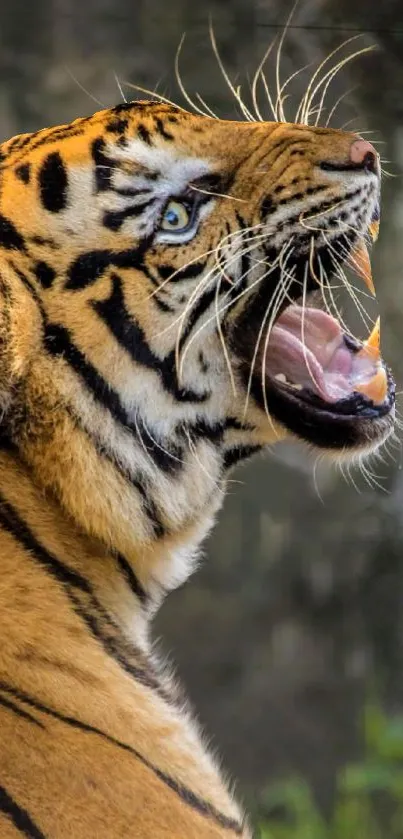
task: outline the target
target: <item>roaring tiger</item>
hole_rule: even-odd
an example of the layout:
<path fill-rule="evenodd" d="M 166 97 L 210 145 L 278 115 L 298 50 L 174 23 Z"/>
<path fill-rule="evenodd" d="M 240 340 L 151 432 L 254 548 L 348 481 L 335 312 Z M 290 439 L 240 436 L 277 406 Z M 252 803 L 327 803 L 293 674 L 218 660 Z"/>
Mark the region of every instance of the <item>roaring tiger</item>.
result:
<path fill-rule="evenodd" d="M 348 262 L 373 287 L 366 242 L 379 226 L 380 165 L 375 148 L 356 134 L 299 124 L 222 121 L 156 102 L 138 100 L 62 126 L 15 137 L 0 147 L 1 431 L 0 537 L 1 553 L 0 616 L 0 837 L 42 839 L 211 839 L 252 836 L 248 823 L 207 750 L 177 686 L 151 653 L 149 622 L 164 595 L 191 574 L 199 546 L 221 505 L 228 471 L 236 462 L 285 437 L 302 439 L 320 451 L 349 456 L 374 451 L 392 431 L 394 420 L 394 383 L 380 356 L 378 327 L 363 342 L 353 337 L 326 305 Z"/>

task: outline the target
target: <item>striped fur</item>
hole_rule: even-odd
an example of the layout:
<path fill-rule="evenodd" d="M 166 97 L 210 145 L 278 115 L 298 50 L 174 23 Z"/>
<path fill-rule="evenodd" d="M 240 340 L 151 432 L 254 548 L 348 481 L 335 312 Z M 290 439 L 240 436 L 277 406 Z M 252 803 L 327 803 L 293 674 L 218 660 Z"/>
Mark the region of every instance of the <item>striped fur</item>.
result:
<path fill-rule="evenodd" d="M 0 613 L 0 837 L 43 839 L 125 839 L 208 839 L 252 836 L 242 813 L 205 747 L 176 685 L 151 656 L 148 625 L 164 594 L 187 578 L 223 499 L 228 467 L 287 434 L 287 428 L 268 417 L 253 391 L 245 413 L 246 388 L 241 361 L 228 338 L 233 324 L 245 313 L 245 299 L 258 283 L 264 258 L 283 247 L 295 232 L 301 212 L 335 204 L 344 196 L 353 221 L 365 228 L 371 215 L 371 189 L 320 172 L 320 160 L 344 160 L 355 135 L 305 126 L 232 123 L 191 115 L 169 106 L 142 102 L 122 106 L 64 126 L 14 138 L 0 148 L 0 402 L 2 413 L 0 464 L 0 534 L 1 554 Z M 195 225 L 179 239 L 161 230 L 161 217 L 168 200 L 197 195 Z M 266 232 L 253 251 L 247 246 L 258 224 Z M 269 276 L 263 291 L 269 296 L 276 283 Z M 216 266 L 217 247 L 226 266 L 220 272 Z M 221 338 L 226 337 L 233 382 Z M 225 304 L 220 331 L 215 314 Z"/>

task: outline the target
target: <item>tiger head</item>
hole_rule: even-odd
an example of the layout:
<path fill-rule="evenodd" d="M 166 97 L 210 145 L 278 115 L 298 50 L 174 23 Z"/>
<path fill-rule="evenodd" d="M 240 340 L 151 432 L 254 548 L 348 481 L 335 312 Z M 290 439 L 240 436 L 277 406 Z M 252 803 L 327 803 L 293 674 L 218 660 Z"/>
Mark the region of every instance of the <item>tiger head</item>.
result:
<path fill-rule="evenodd" d="M 344 264 L 350 263 L 371 284 L 366 241 L 379 220 L 380 172 L 378 157 L 372 146 L 353 133 L 295 124 L 220 121 L 157 102 L 128 103 L 64 126 L 14 138 L 1 146 L 0 258 L 3 299 L 3 346 L 0 375 L 4 434 L 18 448 L 45 486 L 49 487 L 82 519 L 113 544 L 109 512 L 112 495 L 122 512 L 121 533 L 133 518 L 133 508 L 148 514 L 154 524 L 136 525 L 138 537 L 191 523 L 196 510 L 210 502 L 229 466 L 256 450 L 287 437 L 300 439 L 322 451 L 352 454 L 374 450 L 392 431 L 394 419 L 394 383 L 380 356 L 376 329 L 365 343 L 354 338 L 331 310 L 333 287 L 341 282 Z M 105 498 L 95 513 L 87 510 L 85 499 L 93 503 L 94 485 Z M 126 504 L 123 487 L 126 475 L 136 499 Z"/>

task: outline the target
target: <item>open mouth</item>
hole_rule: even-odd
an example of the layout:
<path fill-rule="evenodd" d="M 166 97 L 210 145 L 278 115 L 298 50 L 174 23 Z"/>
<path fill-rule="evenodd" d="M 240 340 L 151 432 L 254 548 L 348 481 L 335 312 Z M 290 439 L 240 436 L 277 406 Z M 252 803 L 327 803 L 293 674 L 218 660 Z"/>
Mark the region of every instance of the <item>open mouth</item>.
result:
<path fill-rule="evenodd" d="M 381 357 L 379 320 L 366 340 L 360 341 L 345 332 L 336 317 L 322 309 L 315 308 L 305 300 L 303 306 L 297 300 L 284 307 L 275 322 L 259 362 L 252 388 L 254 394 L 270 414 L 291 432 L 317 446 L 333 450 L 374 448 L 388 436 L 393 427 L 395 388 L 392 376 Z M 355 271 L 365 282 L 371 293 L 375 293 L 367 247 L 363 239 L 350 254 L 349 262 Z M 373 240 L 377 237 L 379 222 L 375 219 L 370 226 L 369 231 Z"/>

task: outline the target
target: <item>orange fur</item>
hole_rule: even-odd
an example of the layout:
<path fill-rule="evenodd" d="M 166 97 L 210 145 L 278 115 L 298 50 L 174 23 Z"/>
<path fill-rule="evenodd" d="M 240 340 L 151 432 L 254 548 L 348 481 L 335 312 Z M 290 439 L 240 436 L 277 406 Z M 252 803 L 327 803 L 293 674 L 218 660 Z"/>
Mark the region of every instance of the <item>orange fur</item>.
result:
<path fill-rule="evenodd" d="M 205 290 L 195 286 L 215 268 L 212 253 L 223 237 L 240 233 L 239 212 L 248 226 L 257 225 L 264 195 L 281 206 L 302 199 L 310 209 L 310 188 L 325 184 L 327 200 L 337 202 L 346 185 L 319 173 L 321 160 L 345 161 L 355 135 L 294 125 L 233 123 L 196 116 L 162 105 L 136 102 L 62 127 L 15 138 L 1 147 L 0 180 L 0 405 L 3 415 L 0 461 L 0 638 L 0 837 L 45 836 L 49 839 L 130 839 L 209 839 L 251 835 L 244 817 L 207 750 L 175 683 L 153 659 L 148 634 L 149 619 L 164 594 L 191 571 L 191 557 L 212 524 L 225 490 L 222 452 L 262 447 L 287 435 L 286 427 L 268 418 L 252 398 L 244 416 L 246 394 L 238 376 L 238 360 L 230 348 L 237 388 L 234 394 L 218 334 L 208 324 L 189 350 L 180 382 L 175 364 L 157 370 L 153 360 L 174 356 L 181 315 L 192 293 L 197 304 Z M 228 194 L 217 198 L 192 239 L 179 245 L 149 239 L 139 226 L 148 207 L 124 215 L 133 184 L 156 202 L 179 190 L 188 166 L 191 181 L 211 172 L 227 184 Z M 169 263 L 173 273 L 206 259 L 199 279 L 163 281 L 157 271 Z M 128 330 L 135 321 L 136 359 L 127 338 L 114 334 L 124 309 Z M 204 386 L 197 371 L 204 352 L 208 362 Z M 241 298 L 229 316 L 232 323 L 244 309 Z M 203 401 L 203 385 L 212 395 Z"/>

